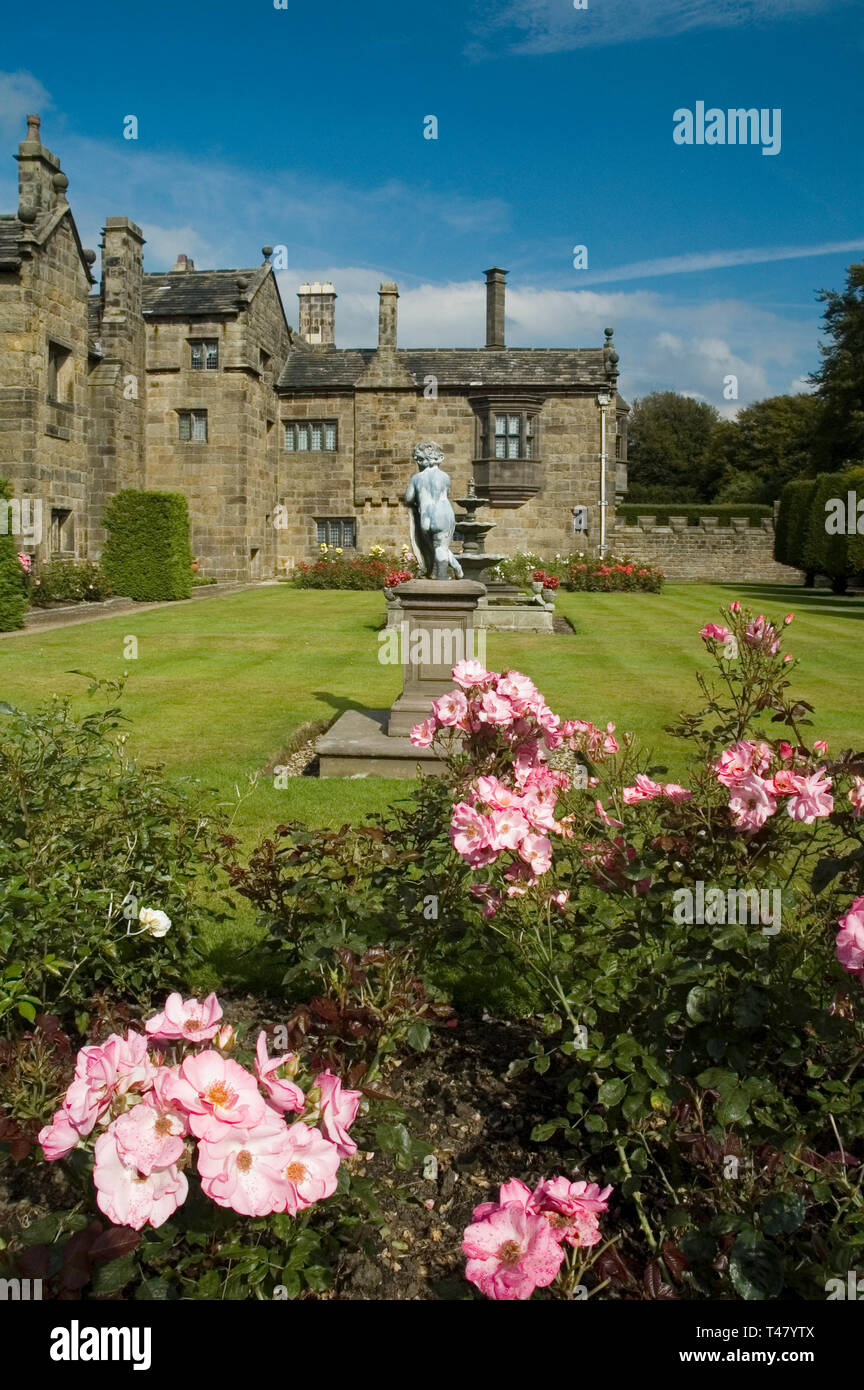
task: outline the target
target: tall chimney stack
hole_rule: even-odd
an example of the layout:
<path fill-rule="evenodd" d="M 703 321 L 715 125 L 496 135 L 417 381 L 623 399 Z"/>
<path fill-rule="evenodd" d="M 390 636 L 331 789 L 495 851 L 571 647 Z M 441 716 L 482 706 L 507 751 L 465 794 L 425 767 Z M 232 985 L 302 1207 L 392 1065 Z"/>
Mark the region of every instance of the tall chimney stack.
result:
<path fill-rule="evenodd" d="M 301 284 L 298 291 L 299 307 L 299 335 L 312 345 L 329 346 L 335 344 L 335 301 L 337 296 L 332 282 L 317 282 Z"/>
<path fill-rule="evenodd" d="M 378 348 L 379 352 L 390 350 L 395 351 L 397 346 L 397 319 L 398 285 L 394 282 L 382 282 L 379 289 L 379 321 Z"/>
<path fill-rule="evenodd" d="M 486 349 L 501 349 L 505 347 L 505 282 L 507 271 L 498 267 L 493 267 L 485 271 L 487 291 L 486 306 Z"/>

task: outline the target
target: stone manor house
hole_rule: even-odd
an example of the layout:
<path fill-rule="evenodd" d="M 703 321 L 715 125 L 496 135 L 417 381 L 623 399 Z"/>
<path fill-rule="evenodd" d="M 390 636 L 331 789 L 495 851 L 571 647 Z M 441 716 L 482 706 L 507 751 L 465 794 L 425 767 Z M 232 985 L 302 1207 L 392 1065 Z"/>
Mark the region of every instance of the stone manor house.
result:
<path fill-rule="evenodd" d="M 597 550 L 605 495 L 608 526 L 626 482 L 626 406 L 617 394 L 618 358 L 609 328 L 600 348 L 524 349 L 505 345 L 505 275 L 499 267 L 487 271 L 486 347 L 475 349 L 404 349 L 397 344 L 397 285 L 380 287 L 378 347 L 370 350 L 335 346 L 335 290 L 331 284 L 301 285 L 297 328 L 287 322 L 267 246 L 263 264 L 249 269 L 199 270 L 182 254 L 171 272 L 144 272 L 142 230 L 126 216 L 105 218 L 99 283 L 95 278 L 96 252 L 83 247 L 67 197 L 68 181 L 57 158 L 41 142 L 40 117 L 33 115 L 18 151 L 18 212 L 0 217 L 0 470 L 21 505 L 41 501 L 42 536 L 20 544 L 43 559 L 99 556 L 104 539 L 101 516 L 107 499 L 122 487 L 181 491 L 188 499 L 193 551 L 205 575 L 229 582 L 268 577 L 301 560 L 316 557 L 322 542 L 365 551 L 375 543 L 397 550 L 408 538 L 403 497 L 416 441 L 433 438 L 444 447 L 454 500 L 466 494 L 470 479 L 493 510 L 480 516 L 498 523 L 489 544 L 495 552 Z"/>

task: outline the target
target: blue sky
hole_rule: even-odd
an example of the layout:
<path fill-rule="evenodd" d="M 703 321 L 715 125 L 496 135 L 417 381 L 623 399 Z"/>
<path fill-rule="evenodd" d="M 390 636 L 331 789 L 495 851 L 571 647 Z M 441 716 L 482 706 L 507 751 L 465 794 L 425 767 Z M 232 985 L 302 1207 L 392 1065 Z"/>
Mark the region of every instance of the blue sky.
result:
<path fill-rule="evenodd" d="M 439 4 L 333 0 L 325 6 L 290 0 L 283 11 L 267 0 L 193 6 L 89 4 L 85 13 L 51 0 L 8 15 L 0 80 L 0 206 L 12 212 L 17 202 L 14 154 L 28 109 L 42 113 L 44 142 L 61 157 L 83 241 L 95 247 L 105 215 L 130 215 L 145 228 L 147 268 L 164 269 L 184 250 L 199 267 L 258 264 L 262 243 L 286 246 L 289 267 L 279 278 L 290 321 L 296 321 L 296 285 L 305 278 L 331 278 L 337 287 L 337 341 L 344 346 L 374 343 L 379 280 L 400 281 L 400 341 L 406 346 L 483 344 L 483 269 L 494 263 L 510 270 L 508 342 L 523 346 L 592 345 L 613 324 L 628 397 L 657 388 L 683 390 L 733 412 L 723 397 L 724 376 L 738 375 L 740 403 L 796 388 L 818 363 L 819 286 L 841 286 L 847 264 L 864 256 L 861 149 L 864 24 L 855 0 L 594 0 L 578 11 L 571 0 L 440 0 Z M 672 141 L 673 111 L 707 106 L 781 109 L 781 152 L 766 157 L 758 146 L 679 146 Z M 139 140 L 123 140 L 123 117 L 138 116 Z M 588 247 L 588 269 L 573 269 L 572 247 Z M 422 138 L 426 115 L 438 117 L 438 140 Z"/>

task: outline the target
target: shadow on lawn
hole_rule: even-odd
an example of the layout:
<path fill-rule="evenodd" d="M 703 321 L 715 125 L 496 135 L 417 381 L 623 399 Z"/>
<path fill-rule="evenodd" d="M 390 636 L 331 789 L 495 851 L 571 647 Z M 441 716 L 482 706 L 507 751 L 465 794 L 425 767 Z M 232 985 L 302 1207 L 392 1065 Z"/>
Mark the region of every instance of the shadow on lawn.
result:
<path fill-rule="evenodd" d="M 807 589 L 800 586 L 765 584 L 740 584 L 723 586 L 730 589 L 734 588 L 736 594 L 766 607 L 775 609 L 788 601 L 792 611 L 814 614 L 821 610 L 831 617 L 844 617 L 859 620 L 864 619 L 864 596 L 858 594 L 846 596 L 833 594 L 829 589 Z"/>

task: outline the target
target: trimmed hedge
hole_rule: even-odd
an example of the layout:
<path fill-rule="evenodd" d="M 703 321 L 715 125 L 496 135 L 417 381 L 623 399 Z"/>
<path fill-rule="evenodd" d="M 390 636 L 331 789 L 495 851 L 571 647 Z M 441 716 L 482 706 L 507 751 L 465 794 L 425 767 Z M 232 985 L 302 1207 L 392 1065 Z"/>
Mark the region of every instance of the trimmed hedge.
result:
<path fill-rule="evenodd" d="M 19 541 L 8 529 L 0 532 L 0 631 L 9 631 L 24 627 L 24 617 L 27 605 L 25 576 L 17 557 Z M 3 509 L 4 514 L 8 514 L 5 503 L 11 496 L 11 489 L 5 480 L 0 479 L 0 505 Z"/>
<path fill-rule="evenodd" d="M 803 558 L 804 539 L 809 525 L 813 500 L 816 488 L 816 479 L 804 479 L 790 482 L 784 488 L 781 494 L 775 533 L 774 558 L 779 563 L 800 569 L 806 569 Z"/>
<path fill-rule="evenodd" d="M 853 490 L 864 496 L 864 469 L 818 474 L 810 508 L 810 519 L 804 537 L 802 550 L 803 568 L 814 573 L 826 575 L 840 592 L 845 586 L 845 580 L 856 572 L 858 565 L 850 543 L 854 538 L 846 534 L 831 534 L 827 528 L 828 504 L 834 499 L 846 499 L 847 492 Z"/>
<path fill-rule="evenodd" d="M 108 535 L 101 562 L 103 571 L 115 593 L 141 601 L 189 599 L 193 586 L 187 501 L 181 493 L 126 490 L 115 494 L 106 508 L 103 519 Z"/>
<path fill-rule="evenodd" d="M 701 517 L 717 518 L 721 527 L 730 526 L 733 517 L 746 518 L 751 526 L 758 526 L 763 518 L 772 516 L 772 506 L 765 504 L 742 503 L 708 504 L 693 503 L 673 504 L 667 502 L 657 503 L 646 501 L 619 504 L 616 508 L 616 517 L 626 524 L 637 524 L 639 515 L 654 515 L 658 525 L 669 525 L 669 516 L 685 516 L 689 525 L 696 526 Z"/>

